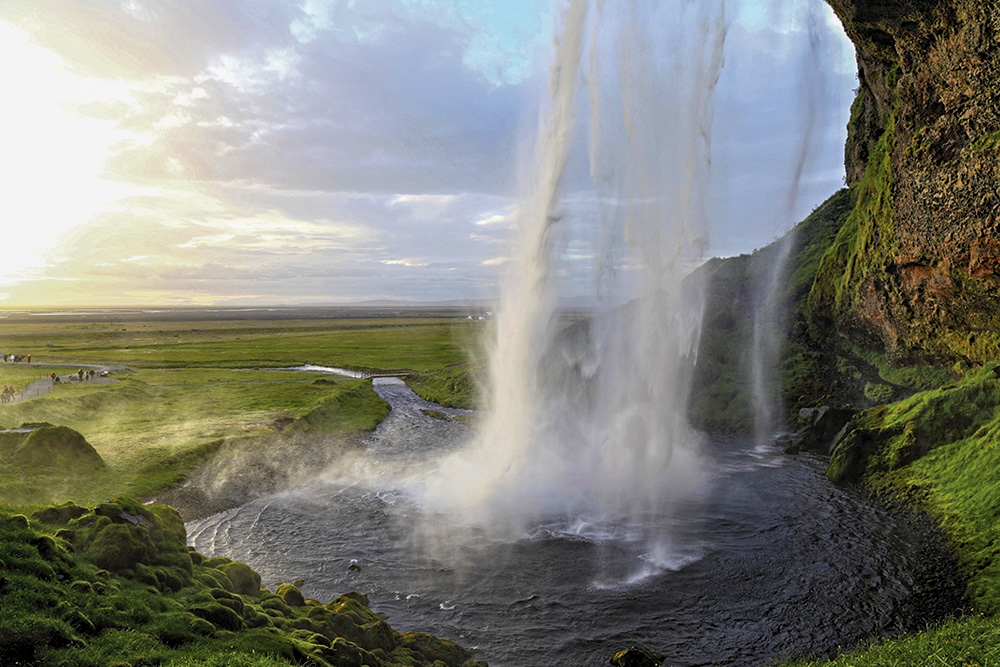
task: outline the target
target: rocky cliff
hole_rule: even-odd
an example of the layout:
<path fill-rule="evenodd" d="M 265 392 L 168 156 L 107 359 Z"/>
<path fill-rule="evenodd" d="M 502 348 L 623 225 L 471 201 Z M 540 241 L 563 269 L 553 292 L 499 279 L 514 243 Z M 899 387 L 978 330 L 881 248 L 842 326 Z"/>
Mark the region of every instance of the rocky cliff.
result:
<path fill-rule="evenodd" d="M 823 258 L 808 304 L 818 332 L 834 331 L 856 343 L 883 349 L 891 361 L 983 361 L 1000 356 L 1000 31 L 1000 11 L 995 0 L 828 0 L 856 46 L 860 86 L 852 111 L 846 150 L 847 181 L 857 196 L 856 208 Z"/>

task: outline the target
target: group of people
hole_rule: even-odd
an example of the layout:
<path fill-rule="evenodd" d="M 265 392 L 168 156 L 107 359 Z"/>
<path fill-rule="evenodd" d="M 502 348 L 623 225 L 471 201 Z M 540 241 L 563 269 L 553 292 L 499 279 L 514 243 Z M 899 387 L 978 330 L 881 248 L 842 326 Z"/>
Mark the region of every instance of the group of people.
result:
<path fill-rule="evenodd" d="M 75 375 L 78 381 L 93 380 L 96 374 L 95 369 L 84 369 L 80 368 L 75 374 L 68 375 L 69 380 L 73 380 Z M 61 382 L 61 377 L 54 372 L 50 376 L 50 377 L 54 384 Z M 107 372 L 101 373 L 102 377 L 107 377 Z"/>
<path fill-rule="evenodd" d="M 14 398 L 17 392 L 13 386 L 4 385 L 2 393 L 0 393 L 0 402 L 5 404 L 11 402 Z"/>
<path fill-rule="evenodd" d="M 25 361 L 30 364 L 31 360 L 31 355 L 15 354 L 4 354 L 0 355 L 3 362 L 20 362 Z"/>

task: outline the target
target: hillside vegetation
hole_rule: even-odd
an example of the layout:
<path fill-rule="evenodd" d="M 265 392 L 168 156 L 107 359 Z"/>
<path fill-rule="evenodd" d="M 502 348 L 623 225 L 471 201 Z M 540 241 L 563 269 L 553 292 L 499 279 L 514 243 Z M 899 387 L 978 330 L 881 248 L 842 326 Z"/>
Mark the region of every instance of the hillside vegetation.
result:
<path fill-rule="evenodd" d="M 37 509 L 29 517 L 0 506 L 0 665 L 60 665 L 66 667 L 152 666 L 175 667 L 361 667 L 484 667 L 454 642 L 418 632 L 397 632 L 380 616 L 369 609 L 364 595 L 352 592 L 325 603 L 304 598 L 294 583 L 279 584 L 273 591 L 261 588 L 260 576 L 244 564 L 224 558 L 205 558 L 187 547 L 183 521 L 174 509 L 161 505 L 146 506 L 127 498 L 118 497 L 89 508 L 69 503 Z"/>

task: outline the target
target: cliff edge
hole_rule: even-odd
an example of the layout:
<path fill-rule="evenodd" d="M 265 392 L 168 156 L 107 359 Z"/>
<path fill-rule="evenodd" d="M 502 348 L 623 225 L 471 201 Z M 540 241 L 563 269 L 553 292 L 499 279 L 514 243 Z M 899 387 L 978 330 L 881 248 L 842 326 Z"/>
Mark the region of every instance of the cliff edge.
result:
<path fill-rule="evenodd" d="M 818 331 L 833 331 L 855 343 L 884 350 L 891 362 L 984 362 L 1000 355 L 1000 186 L 1000 13 L 992 0 L 828 0 L 856 47 L 860 85 L 851 116 L 845 154 L 848 184 L 857 196 L 856 208 L 823 258 L 809 298 L 809 308 Z"/>

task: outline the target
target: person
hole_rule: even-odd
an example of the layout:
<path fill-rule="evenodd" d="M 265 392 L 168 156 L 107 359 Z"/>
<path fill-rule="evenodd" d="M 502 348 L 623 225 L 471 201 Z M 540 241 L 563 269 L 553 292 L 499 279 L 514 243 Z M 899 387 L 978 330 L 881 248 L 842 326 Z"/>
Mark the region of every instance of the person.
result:
<path fill-rule="evenodd" d="M 82 369 L 83 368 L 79 369 L 77 374 L 79 379 L 79 381 L 83 382 L 84 370 Z"/>

